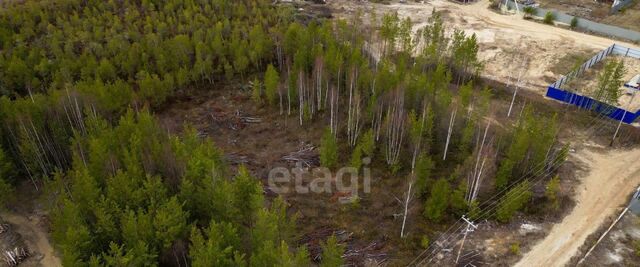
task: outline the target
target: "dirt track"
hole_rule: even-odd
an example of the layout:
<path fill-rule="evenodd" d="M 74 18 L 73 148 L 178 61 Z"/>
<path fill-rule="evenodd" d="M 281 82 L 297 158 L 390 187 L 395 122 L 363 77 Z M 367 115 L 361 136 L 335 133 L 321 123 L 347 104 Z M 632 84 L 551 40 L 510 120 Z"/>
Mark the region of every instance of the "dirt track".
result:
<path fill-rule="evenodd" d="M 603 154 L 599 152 L 586 151 L 580 155 L 581 159 L 592 168 L 588 175 L 582 179 L 582 184 L 577 188 L 576 205 L 569 215 L 565 217 L 561 223 L 555 225 L 550 233 L 544 240 L 533 247 L 515 266 L 564 266 L 569 262 L 589 235 L 596 231 L 606 219 L 619 213 L 619 207 L 627 202 L 629 196 L 640 182 L 640 165 L 634 163 L 640 156 L 640 149 L 625 151 L 613 151 Z"/>

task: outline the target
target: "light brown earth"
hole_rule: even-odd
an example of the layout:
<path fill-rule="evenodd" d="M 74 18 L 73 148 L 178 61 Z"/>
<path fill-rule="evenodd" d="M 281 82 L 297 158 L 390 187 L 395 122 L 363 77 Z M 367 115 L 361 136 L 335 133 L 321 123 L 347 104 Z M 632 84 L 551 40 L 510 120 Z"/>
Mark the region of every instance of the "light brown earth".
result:
<path fill-rule="evenodd" d="M 564 218 L 561 223 L 555 225 L 549 234 L 544 240 L 533 247 L 515 266 L 519 267 L 542 266 L 563 266 L 569 262 L 590 234 L 596 231 L 606 219 L 619 213 L 619 207 L 628 201 L 628 197 L 640 182 L 640 165 L 635 164 L 640 155 L 640 148 L 626 151 L 615 150 L 603 153 L 587 150 L 581 155 L 576 155 L 591 166 L 591 170 L 587 176 L 582 179 L 582 183 L 577 190 L 576 205 L 569 215 Z"/>

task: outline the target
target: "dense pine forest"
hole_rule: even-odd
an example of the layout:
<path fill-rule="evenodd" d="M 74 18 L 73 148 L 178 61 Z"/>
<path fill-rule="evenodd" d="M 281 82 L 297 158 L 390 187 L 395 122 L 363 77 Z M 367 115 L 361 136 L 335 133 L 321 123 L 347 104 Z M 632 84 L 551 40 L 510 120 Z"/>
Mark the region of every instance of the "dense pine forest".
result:
<path fill-rule="evenodd" d="M 255 104 L 303 125 L 321 120 L 326 126 L 321 140 L 310 140 L 319 146 L 319 164 L 334 169 L 346 164 L 361 169 L 365 156 L 392 179 L 398 179 L 419 199 L 422 212 L 419 219 L 434 225 L 444 224 L 466 214 L 471 219 L 507 222 L 536 198 L 557 209 L 558 178 L 545 177 L 549 184 L 543 196 L 534 196 L 529 182 L 520 177 L 553 174 L 566 157 L 567 147 L 557 141 L 558 123 L 554 115 L 525 106 L 503 121 L 495 122 L 495 103 L 495 92 L 478 77 L 482 70 L 476 37 L 457 29 L 450 32 L 437 10 L 428 24 L 414 33 L 412 22 L 393 13 L 374 15 L 374 23 L 366 23 L 357 16 L 352 20 L 298 20 L 295 9 L 265 0 L 199 0 L 143 1 L 47 0 L 5 3 L 0 13 L 0 202 L 7 207 L 16 199 L 15 187 L 27 183 L 36 188 L 50 215 L 52 238 L 65 266 L 308 266 L 341 266 L 344 247 L 333 237 L 323 240 L 321 257 L 312 257 L 305 245 L 300 245 L 295 216 L 287 211 L 287 199 L 265 196 L 262 181 L 243 166 L 232 172 L 222 150 L 187 124 L 180 135 L 169 134 L 159 123 L 154 113 L 169 104 L 174 96 L 200 90 L 218 90 L 231 81 L 251 82 L 250 95 Z M 501 195 L 500 202 L 483 201 Z"/>

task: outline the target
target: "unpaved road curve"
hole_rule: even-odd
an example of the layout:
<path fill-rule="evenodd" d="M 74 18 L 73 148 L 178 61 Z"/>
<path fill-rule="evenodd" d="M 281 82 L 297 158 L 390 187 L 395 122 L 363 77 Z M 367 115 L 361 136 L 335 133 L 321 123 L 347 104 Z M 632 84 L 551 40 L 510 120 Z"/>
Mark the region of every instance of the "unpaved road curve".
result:
<path fill-rule="evenodd" d="M 534 246 L 515 266 L 519 267 L 554 266 L 565 266 L 576 253 L 586 240 L 588 236 L 595 232 L 603 224 L 606 219 L 619 214 L 619 208 L 627 203 L 629 196 L 640 182 L 640 164 L 637 164 L 637 160 L 640 156 L 640 149 L 624 151 L 617 150 L 603 153 L 586 150 L 579 153 L 578 157 L 592 168 L 587 176 L 582 179 L 582 183 L 578 187 L 576 193 L 576 205 L 570 213 L 559 223 L 554 225 L 550 233 L 539 243 Z"/>

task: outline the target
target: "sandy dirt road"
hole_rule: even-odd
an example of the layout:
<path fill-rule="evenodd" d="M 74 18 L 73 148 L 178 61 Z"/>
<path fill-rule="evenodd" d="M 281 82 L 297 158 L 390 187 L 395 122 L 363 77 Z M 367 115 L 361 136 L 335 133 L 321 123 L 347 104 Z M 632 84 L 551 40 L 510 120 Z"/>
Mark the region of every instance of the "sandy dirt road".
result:
<path fill-rule="evenodd" d="M 515 266 L 521 267 L 544 266 L 565 266 L 577 252 L 580 246 L 584 243 L 588 236 L 597 230 L 606 219 L 619 213 L 621 206 L 628 202 L 629 195 L 635 191 L 636 187 L 640 182 L 640 164 L 635 164 L 640 155 L 640 148 L 626 151 L 611 151 L 604 154 L 587 150 L 580 154 L 581 160 L 592 167 L 589 174 L 582 179 L 582 184 L 577 188 L 576 201 L 576 206 L 560 223 L 555 225 L 547 237 L 531 249 Z"/>
<path fill-rule="evenodd" d="M 38 216 L 30 216 L 28 217 L 23 214 L 19 214 L 7 212 L 0 213 L 0 218 L 9 223 L 15 227 L 15 231 L 22 236 L 27 246 L 35 255 L 33 255 L 22 265 L 27 266 L 36 266 L 57 267 L 62 266 L 61 262 L 49 240 L 49 237 L 41 225 Z"/>

